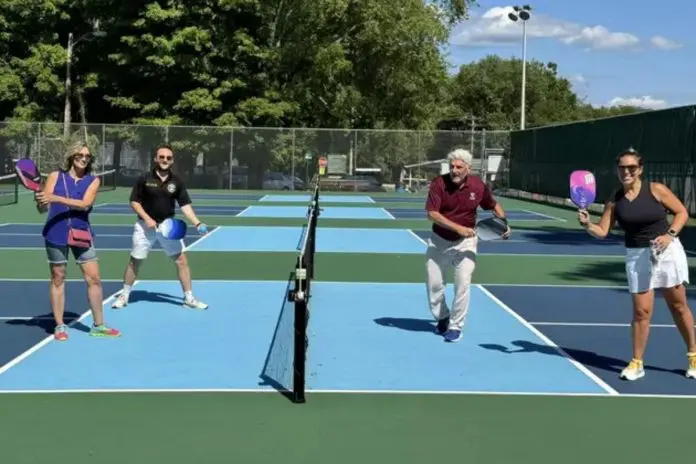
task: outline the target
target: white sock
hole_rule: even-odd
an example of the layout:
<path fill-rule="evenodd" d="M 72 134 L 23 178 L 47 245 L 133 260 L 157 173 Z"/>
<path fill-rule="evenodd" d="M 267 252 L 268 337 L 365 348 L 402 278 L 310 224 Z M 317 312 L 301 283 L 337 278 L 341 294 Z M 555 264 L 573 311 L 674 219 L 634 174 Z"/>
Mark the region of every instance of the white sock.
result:
<path fill-rule="evenodd" d="M 132 287 L 129 285 L 124 285 L 122 294 L 127 298 L 129 295 L 131 291 Z"/>
<path fill-rule="evenodd" d="M 188 291 L 184 293 L 184 296 L 186 301 L 190 301 L 193 300 L 193 295 L 192 291 Z"/>

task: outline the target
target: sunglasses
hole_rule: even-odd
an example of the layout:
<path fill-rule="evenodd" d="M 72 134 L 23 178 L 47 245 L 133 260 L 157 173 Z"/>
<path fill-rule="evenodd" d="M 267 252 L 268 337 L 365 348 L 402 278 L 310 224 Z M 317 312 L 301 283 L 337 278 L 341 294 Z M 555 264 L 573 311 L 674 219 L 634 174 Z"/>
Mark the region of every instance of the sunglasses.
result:
<path fill-rule="evenodd" d="M 159 155 L 158 158 L 159 160 L 163 160 L 170 161 L 173 159 L 173 156 L 167 155 L 168 156 L 163 155 Z"/>
<path fill-rule="evenodd" d="M 620 171 L 627 171 L 632 174 L 633 174 L 639 169 L 639 165 L 618 165 L 617 168 Z"/>

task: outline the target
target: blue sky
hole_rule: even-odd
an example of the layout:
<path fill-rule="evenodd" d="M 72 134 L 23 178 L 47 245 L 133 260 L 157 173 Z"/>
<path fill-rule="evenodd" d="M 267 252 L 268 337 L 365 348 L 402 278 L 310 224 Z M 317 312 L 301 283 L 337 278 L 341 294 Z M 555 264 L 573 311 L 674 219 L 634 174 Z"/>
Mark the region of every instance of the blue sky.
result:
<path fill-rule="evenodd" d="M 696 34 L 690 33 L 690 22 L 696 13 L 696 0 L 665 0 L 661 2 L 642 0 L 587 0 L 580 2 L 565 0 L 537 0 L 529 4 L 532 8 L 532 16 L 527 23 L 527 57 L 545 62 L 552 61 L 558 64 L 560 73 L 572 81 L 577 94 L 593 104 L 607 106 L 623 102 L 653 108 L 662 108 L 696 103 L 696 57 L 694 53 Z M 455 70 L 461 65 L 475 61 L 489 54 L 495 54 L 504 57 L 521 57 L 522 45 L 522 26 L 506 18 L 514 3 L 486 0 L 478 0 L 478 5 L 472 9 L 470 19 L 457 25 L 452 32 L 448 49 L 449 59 Z"/>

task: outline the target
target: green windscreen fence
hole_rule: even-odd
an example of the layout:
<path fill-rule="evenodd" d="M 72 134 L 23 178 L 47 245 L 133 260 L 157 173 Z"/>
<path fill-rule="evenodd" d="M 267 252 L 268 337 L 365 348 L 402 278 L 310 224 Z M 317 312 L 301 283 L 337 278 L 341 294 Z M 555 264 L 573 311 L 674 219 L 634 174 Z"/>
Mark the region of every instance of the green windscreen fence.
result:
<path fill-rule="evenodd" d="M 645 165 L 644 177 L 650 180 L 664 183 L 685 203 L 692 214 L 696 213 L 694 166 L 696 162 L 696 105 L 574 123 L 511 132 L 511 150 L 509 164 L 509 188 L 540 195 L 567 198 L 570 172 L 579 169 L 594 171 L 597 182 L 597 202 L 603 202 L 619 184 L 616 176 L 615 163 L 616 156 L 623 150 L 629 147 L 637 149 L 643 156 Z"/>

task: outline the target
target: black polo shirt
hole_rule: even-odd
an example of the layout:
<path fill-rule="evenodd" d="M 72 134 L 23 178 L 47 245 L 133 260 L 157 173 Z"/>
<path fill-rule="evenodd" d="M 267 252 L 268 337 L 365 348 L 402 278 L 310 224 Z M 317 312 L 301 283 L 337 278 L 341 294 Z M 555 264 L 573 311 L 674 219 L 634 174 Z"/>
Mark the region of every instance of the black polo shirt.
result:
<path fill-rule="evenodd" d="M 166 179 L 162 180 L 157 174 L 155 168 L 149 172 L 140 176 L 137 181 L 131 192 L 130 201 L 140 203 L 145 211 L 155 222 L 159 223 L 168 218 L 175 216 L 175 200 L 180 207 L 193 203 L 192 202 L 183 181 L 175 174 L 170 172 Z"/>

